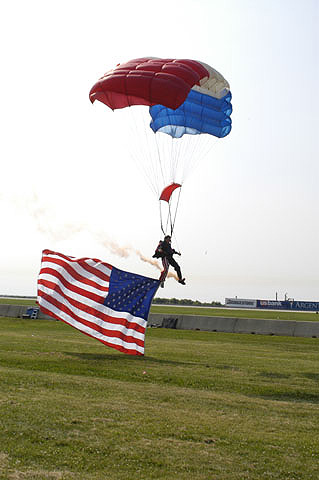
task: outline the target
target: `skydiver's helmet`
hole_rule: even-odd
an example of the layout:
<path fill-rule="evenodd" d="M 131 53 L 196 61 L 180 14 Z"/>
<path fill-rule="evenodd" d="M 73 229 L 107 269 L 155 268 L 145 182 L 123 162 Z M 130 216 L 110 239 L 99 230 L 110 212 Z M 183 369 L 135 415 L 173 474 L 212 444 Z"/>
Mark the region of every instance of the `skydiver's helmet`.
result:
<path fill-rule="evenodd" d="M 166 235 L 164 238 L 164 241 L 170 242 L 171 240 L 171 236 L 170 235 Z"/>

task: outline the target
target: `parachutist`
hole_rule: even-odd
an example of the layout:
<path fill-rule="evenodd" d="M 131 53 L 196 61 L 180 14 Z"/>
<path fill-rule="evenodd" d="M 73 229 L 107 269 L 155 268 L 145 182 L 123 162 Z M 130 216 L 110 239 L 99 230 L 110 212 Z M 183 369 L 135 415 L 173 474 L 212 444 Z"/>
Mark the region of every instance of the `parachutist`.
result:
<path fill-rule="evenodd" d="M 171 236 L 166 235 L 163 241 L 160 241 L 152 258 L 162 258 L 163 270 L 160 275 L 161 287 L 164 287 L 164 283 L 167 276 L 170 264 L 174 268 L 178 276 L 178 282 L 185 286 L 185 278 L 182 277 L 181 269 L 179 265 L 173 257 L 174 254 L 181 255 L 181 253 L 174 250 L 171 246 Z"/>

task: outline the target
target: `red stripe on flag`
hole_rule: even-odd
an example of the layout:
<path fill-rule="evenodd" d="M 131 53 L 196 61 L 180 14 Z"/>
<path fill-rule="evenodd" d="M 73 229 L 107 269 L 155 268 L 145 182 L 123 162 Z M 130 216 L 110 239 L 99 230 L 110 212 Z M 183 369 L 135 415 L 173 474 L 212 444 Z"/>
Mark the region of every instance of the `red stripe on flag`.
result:
<path fill-rule="evenodd" d="M 64 261 L 56 258 L 44 257 L 43 261 L 52 263 L 58 265 L 68 272 L 75 280 L 80 282 L 86 285 L 91 286 L 102 291 L 106 292 L 108 291 L 108 287 L 104 286 L 104 287 L 90 279 L 85 277 L 78 273 L 73 269 L 71 265 L 70 265 Z M 45 268 L 44 268 L 40 271 L 42 272 Z M 105 281 L 109 281 L 109 276 L 108 279 Z"/>

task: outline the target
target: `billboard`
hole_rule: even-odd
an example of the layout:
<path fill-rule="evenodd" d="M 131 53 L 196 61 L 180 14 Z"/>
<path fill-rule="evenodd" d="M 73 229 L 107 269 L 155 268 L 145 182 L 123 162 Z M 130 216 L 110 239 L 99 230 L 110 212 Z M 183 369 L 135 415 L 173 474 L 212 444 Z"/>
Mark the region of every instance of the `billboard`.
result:
<path fill-rule="evenodd" d="M 283 301 L 269 300 L 257 300 L 257 308 L 280 309 L 286 310 L 307 311 L 319 311 L 319 302 L 313 301 L 303 301 L 287 300 Z"/>
<path fill-rule="evenodd" d="M 257 300 L 253 299 L 247 299 L 229 298 L 225 298 L 225 306 L 229 307 L 233 307 L 252 308 L 256 308 L 257 306 Z"/>
<path fill-rule="evenodd" d="M 319 312 L 319 302 L 315 301 L 306 301 L 284 300 L 269 300 L 251 299 L 229 298 L 225 298 L 225 306 L 235 308 L 251 308 L 281 310 L 310 311 L 314 311 Z"/>

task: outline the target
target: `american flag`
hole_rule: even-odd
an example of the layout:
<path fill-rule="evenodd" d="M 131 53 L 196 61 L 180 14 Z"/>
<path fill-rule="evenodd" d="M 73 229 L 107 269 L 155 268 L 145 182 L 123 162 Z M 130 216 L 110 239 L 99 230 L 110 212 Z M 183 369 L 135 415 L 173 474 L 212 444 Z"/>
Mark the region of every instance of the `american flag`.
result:
<path fill-rule="evenodd" d="M 41 268 L 38 279 L 38 303 L 42 312 L 56 319 L 64 322 L 74 327 L 83 333 L 96 339 L 108 346 L 130 355 L 144 355 L 144 341 L 148 315 L 152 300 L 159 286 L 159 280 L 120 270 L 109 264 L 93 258 L 76 258 L 45 249 L 42 253 L 42 259 Z"/>

